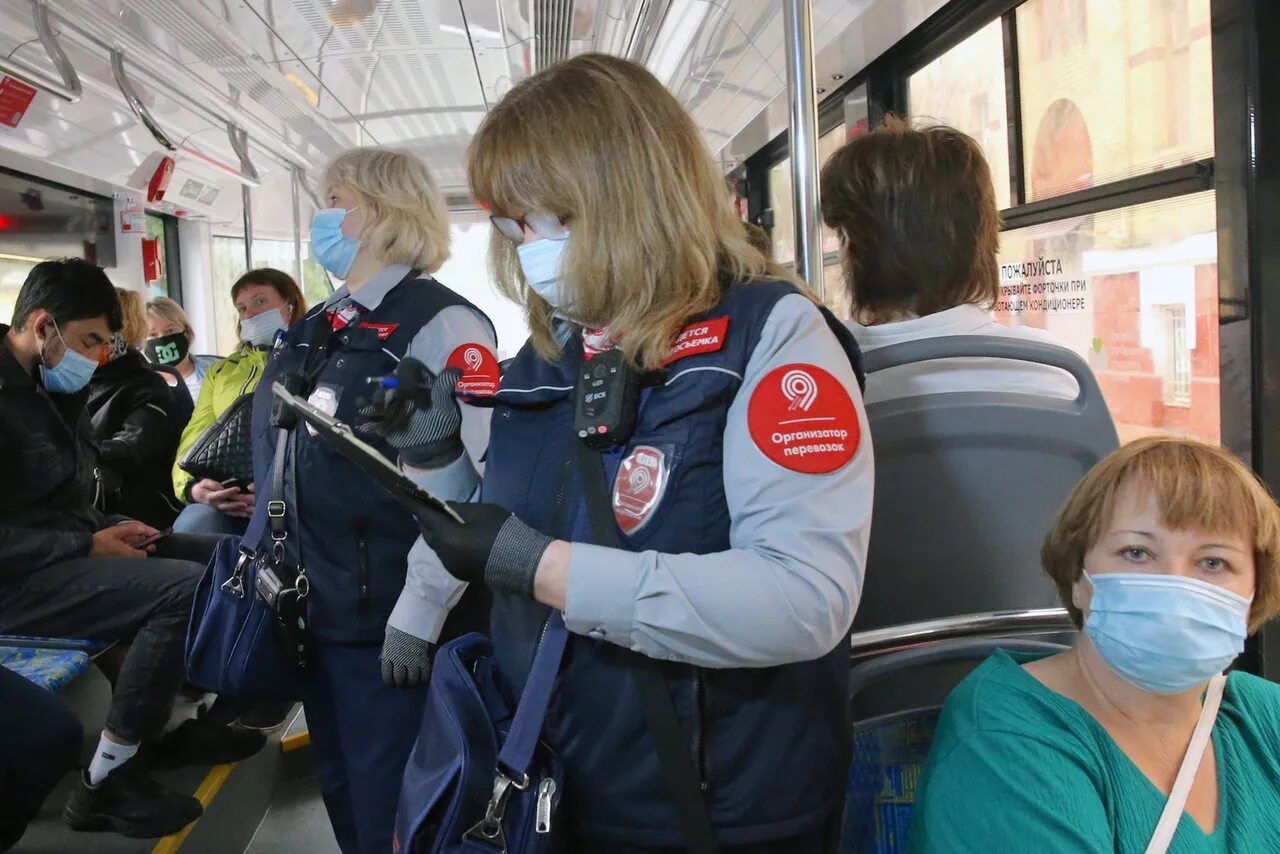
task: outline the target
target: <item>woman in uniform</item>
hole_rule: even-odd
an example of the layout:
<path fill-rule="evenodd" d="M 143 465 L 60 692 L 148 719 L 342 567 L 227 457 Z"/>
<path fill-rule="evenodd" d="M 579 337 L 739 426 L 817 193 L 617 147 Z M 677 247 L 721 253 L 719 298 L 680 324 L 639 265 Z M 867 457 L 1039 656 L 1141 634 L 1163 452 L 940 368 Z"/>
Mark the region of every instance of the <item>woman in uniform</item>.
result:
<path fill-rule="evenodd" d="M 524 305 L 533 336 L 506 371 L 494 401 L 493 429 L 480 503 L 454 505 L 467 524 L 425 510 L 424 537 L 450 574 L 493 591 L 491 632 L 499 668 L 517 698 L 543 627 L 556 609 L 573 635 L 545 737 L 566 765 L 562 815 L 575 852 L 681 852 L 686 844 L 640 706 L 629 663 L 636 653 L 660 664 L 722 852 L 830 851 L 848 769 L 847 635 L 857 606 L 871 517 L 873 474 L 871 446 L 859 390 L 857 346 L 844 328 L 785 272 L 751 246 L 728 201 L 723 180 L 692 118 L 646 69 L 618 58 L 588 53 L 521 81 L 485 118 L 469 150 L 469 176 L 474 195 L 494 213 L 494 262 L 502 290 Z M 612 423 L 574 424 L 580 374 L 634 374 L 635 404 Z"/>
<path fill-rule="evenodd" d="M 272 386 L 277 380 L 344 422 L 352 423 L 373 398 L 376 378 L 396 373 L 398 362 L 410 355 L 437 374 L 472 349 L 494 360 L 495 332 L 483 313 L 430 276 L 448 258 L 448 219 L 444 199 L 423 161 L 408 151 L 361 147 L 339 155 L 325 170 L 324 191 L 329 207 L 315 214 L 311 247 L 321 266 L 345 283 L 294 326 L 273 350 L 254 401 L 256 500 L 284 501 L 283 528 L 263 538 L 284 534 L 289 564 L 309 581 L 306 692 L 303 699 L 325 805 L 343 854 L 384 854 L 390 850 L 399 780 L 419 723 L 425 692 L 383 685 L 381 660 L 416 661 L 425 653 L 409 634 L 386 628 L 404 586 L 407 555 L 418 533 L 412 517 L 358 469 L 303 425 L 292 426 L 281 491 L 275 488 L 271 469 L 279 431 L 272 423 Z M 488 412 L 473 409 L 461 417 L 438 423 L 439 412 L 416 411 L 401 424 L 373 430 L 366 437 L 390 460 L 409 470 L 426 468 L 420 482 L 435 493 L 462 499 L 471 491 L 480 454 L 488 440 Z M 412 602 L 405 601 L 397 624 L 414 631 Z"/>

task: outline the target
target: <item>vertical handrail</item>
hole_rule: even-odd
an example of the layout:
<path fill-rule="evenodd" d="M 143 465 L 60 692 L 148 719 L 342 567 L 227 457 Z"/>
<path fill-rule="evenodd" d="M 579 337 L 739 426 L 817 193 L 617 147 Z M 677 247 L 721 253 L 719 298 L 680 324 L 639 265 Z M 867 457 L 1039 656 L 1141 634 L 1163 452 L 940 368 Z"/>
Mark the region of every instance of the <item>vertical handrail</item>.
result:
<path fill-rule="evenodd" d="M 817 143 L 817 107 L 815 94 L 811 0 L 783 0 L 787 50 L 787 76 L 790 105 L 790 137 L 796 255 L 796 268 L 820 299 L 824 296 L 823 290 Z"/>
<path fill-rule="evenodd" d="M 252 192 L 248 185 L 243 185 L 242 190 L 243 222 L 246 271 L 254 268 L 252 251 L 253 235 Z"/>
<path fill-rule="evenodd" d="M 301 286 L 303 281 L 302 230 L 302 217 L 299 185 L 300 181 L 299 170 L 295 167 L 290 170 L 291 182 L 291 200 L 294 236 L 294 258 L 296 282 Z"/>
<path fill-rule="evenodd" d="M 61 77 L 60 83 L 42 71 L 8 57 L 0 56 L 0 73 L 40 90 L 45 91 L 69 103 L 78 103 L 82 94 L 82 87 L 77 72 L 58 42 L 50 24 L 48 8 L 42 0 L 33 0 L 33 15 L 36 32 L 50 59 Z"/>

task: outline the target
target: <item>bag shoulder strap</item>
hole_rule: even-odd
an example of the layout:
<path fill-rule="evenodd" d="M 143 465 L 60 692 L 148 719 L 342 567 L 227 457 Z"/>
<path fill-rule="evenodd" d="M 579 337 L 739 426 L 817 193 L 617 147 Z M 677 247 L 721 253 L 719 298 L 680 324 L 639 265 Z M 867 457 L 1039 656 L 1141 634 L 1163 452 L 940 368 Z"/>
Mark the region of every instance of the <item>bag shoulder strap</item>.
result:
<path fill-rule="evenodd" d="M 269 519 L 268 513 L 273 501 L 282 490 L 283 474 L 290 434 L 289 429 L 279 429 L 272 462 L 272 483 L 269 493 L 265 495 L 259 494 L 255 503 L 255 509 L 241 541 L 241 552 L 247 554 L 252 554 L 258 551 L 262 536 L 267 527 Z"/>
<path fill-rule="evenodd" d="M 1170 794 L 1148 846 L 1145 854 L 1165 854 L 1175 834 L 1196 775 L 1210 740 L 1211 732 L 1219 710 L 1227 678 L 1225 674 L 1219 674 L 1210 679 L 1201 712 Z"/>
<path fill-rule="evenodd" d="M 675 808 L 688 851 L 692 854 L 716 854 L 719 850 L 698 777 L 689 754 L 687 739 L 681 728 L 673 706 L 661 663 L 637 652 L 627 657 L 650 735 L 654 743 L 663 777 L 672 803 Z M 589 525 L 596 545 L 619 547 L 611 511 L 611 502 L 602 458 L 576 439 L 571 439 L 579 464 Z"/>

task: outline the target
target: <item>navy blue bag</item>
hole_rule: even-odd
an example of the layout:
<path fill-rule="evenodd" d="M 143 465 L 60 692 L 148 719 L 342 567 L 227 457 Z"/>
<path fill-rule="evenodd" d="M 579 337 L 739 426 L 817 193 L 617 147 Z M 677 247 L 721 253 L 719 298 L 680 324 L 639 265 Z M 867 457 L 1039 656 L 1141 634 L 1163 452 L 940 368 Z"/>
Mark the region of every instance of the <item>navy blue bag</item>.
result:
<path fill-rule="evenodd" d="M 568 637 L 561 613 L 556 610 L 549 619 L 516 710 L 510 709 L 503 696 L 489 638 L 473 632 L 443 645 L 436 654 L 420 733 L 405 769 L 392 848 L 398 854 L 556 854 L 564 849 L 563 824 L 556 820 L 563 787 L 562 764 L 540 737 Z"/>
<path fill-rule="evenodd" d="M 258 576 L 271 559 L 271 549 L 258 554 L 256 548 L 266 530 L 270 508 L 275 507 L 283 520 L 283 502 L 260 495 L 244 537 L 228 536 L 220 540 L 197 587 L 186 637 L 185 658 L 187 681 L 207 691 L 254 700 L 298 700 L 302 698 L 302 678 L 290 654 L 289 641 L 283 636 L 277 611 L 258 593 Z M 273 470 L 282 474 L 287 444 L 287 430 L 280 433 Z"/>

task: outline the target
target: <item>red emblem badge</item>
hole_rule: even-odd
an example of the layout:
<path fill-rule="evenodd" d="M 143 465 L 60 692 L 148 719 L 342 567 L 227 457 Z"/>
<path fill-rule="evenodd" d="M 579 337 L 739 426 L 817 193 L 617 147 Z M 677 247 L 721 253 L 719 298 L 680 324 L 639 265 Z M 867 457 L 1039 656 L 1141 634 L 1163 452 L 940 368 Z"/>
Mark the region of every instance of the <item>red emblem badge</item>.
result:
<path fill-rule="evenodd" d="M 460 369 L 462 375 L 455 387 L 456 394 L 461 397 L 490 397 L 497 393 L 500 381 L 500 367 L 496 356 L 484 345 L 476 343 L 468 343 L 460 346 L 453 351 L 446 363 L 446 367 Z"/>
<path fill-rule="evenodd" d="M 620 465 L 615 479 L 612 501 L 615 518 L 619 527 L 624 534 L 633 534 L 645 526 L 651 518 L 662 497 L 667 481 L 666 457 L 664 451 L 652 446 L 640 445 L 635 447 Z"/>
<path fill-rule="evenodd" d="M 375 331 L 379 340 L 384 342 L 390 338 L 398 328 L 399 323 L 378 323 L 366 321 L 362 321 L 358 323 L 358 328 L 371 329 Z"/>
<path fill-rule="evenodd" d="M 753 441 L 770 460 L 792 471 L 815 474 L 837 471 L 851 460 L 859 447 L 861 435 L 857 411 L 848 390 L 833 375 L 816 365 L 793 363 L 776 368 L 761 380 L 752 394 L 748 408 L 748 424 Z"/>

